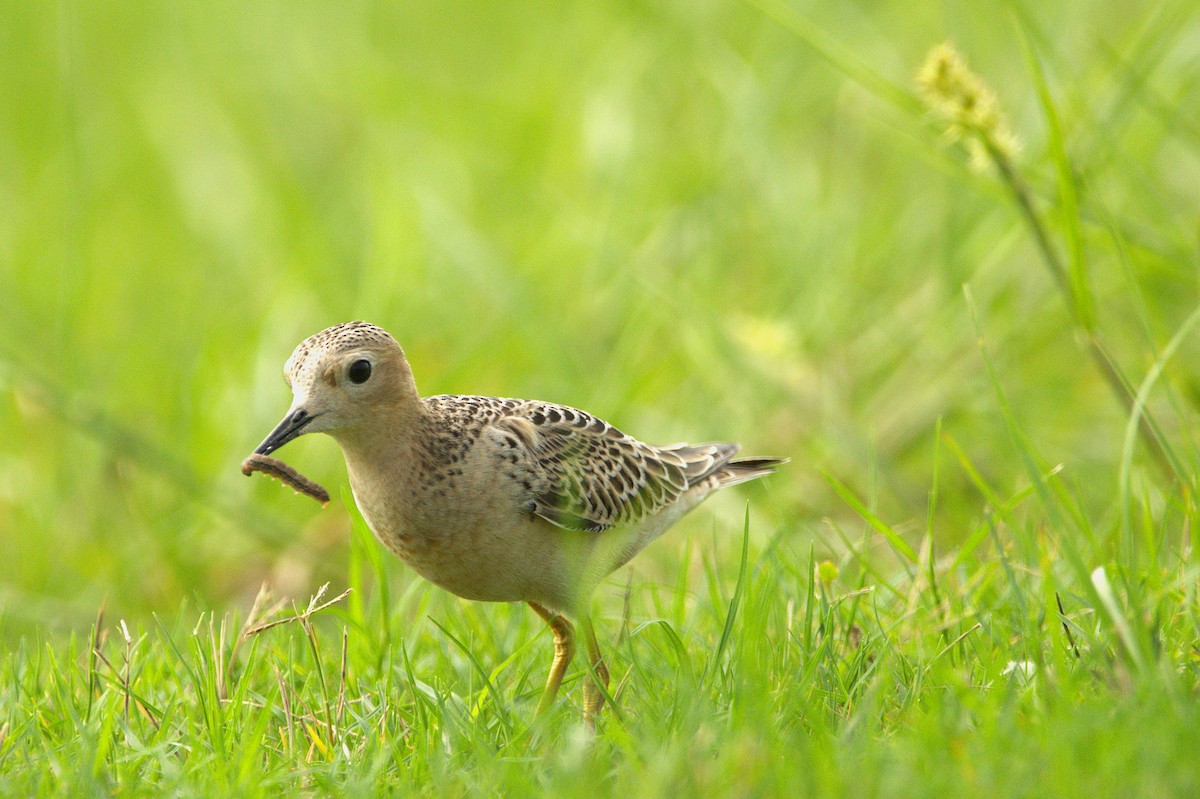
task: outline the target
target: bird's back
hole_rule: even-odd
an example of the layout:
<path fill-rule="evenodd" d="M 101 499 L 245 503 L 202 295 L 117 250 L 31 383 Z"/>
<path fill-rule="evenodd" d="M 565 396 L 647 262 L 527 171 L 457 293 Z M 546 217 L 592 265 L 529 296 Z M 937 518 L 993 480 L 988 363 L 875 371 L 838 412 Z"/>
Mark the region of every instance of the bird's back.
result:
<path fill-rule="evenodd" d="M 734 443 L 682 444 L 655 446 L 639 441 L 597 417 L 573 407 L 538 401 L 442 394 L 425 400 L 446 451 L 461 454 L 475 445 L 491 448 L 497 470 L 524 491 L 518 506 L 564 529 L 600 532 L 618 527 L 635 526 L 679 502 L 692 507 L 714 490 L 769 474 L 785 460 L 777 458 L 734 459 L 740 447 Z"/>

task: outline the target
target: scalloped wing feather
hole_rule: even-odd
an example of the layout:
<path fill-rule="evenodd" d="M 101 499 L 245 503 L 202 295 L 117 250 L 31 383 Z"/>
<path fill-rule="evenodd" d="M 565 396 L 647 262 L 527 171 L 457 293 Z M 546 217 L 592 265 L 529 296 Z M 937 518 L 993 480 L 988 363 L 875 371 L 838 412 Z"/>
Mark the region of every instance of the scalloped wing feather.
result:
<path fill-rule="evenodd" d="M 572 407 L 538 401 L 463 395 L 437 395 L 423 400 L 444 424 L 442 451 L 461 455 L 484 435 L 494 436 L 500 449 L 497 454 L 513 481 L 519 481 L 526 492 L 525 509 L 551 523 L 569 530 L 600 532 L 614 527 L 634 525 L 681 501 L 692 506 L 713 490 L 768 474 L 787 459 L 775 458 L 732 459 L 740 447 L 733 443 L 650 445 L 626 435 L 600 418 Z"/>
<path fill-rule="evenodd" d="M 614 527 L 636 524 L 679 500 L 684 493 L 726 464 L 738 450 L 737 444 L 676 445 L 655 448 L 629 436 L 600 419 L 575 408 L 542 402 L 524 402 L 511 410 L 510 414 L 497 420 L 492 426 L 508 434 L 525 451 L 537 476 L 531 498 L 531 512 L 565 529 L 599 532 Z"/>

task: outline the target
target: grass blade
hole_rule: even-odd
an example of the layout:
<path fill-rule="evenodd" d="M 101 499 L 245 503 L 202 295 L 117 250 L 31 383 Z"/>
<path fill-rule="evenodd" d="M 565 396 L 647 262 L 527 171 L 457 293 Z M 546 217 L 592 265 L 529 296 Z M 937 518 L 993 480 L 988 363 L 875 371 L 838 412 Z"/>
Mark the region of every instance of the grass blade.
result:
<path fill-rule="evenodd" d="M 885 538 L 897 552 L 901 554 L 911 563 L 915 563 L 919 560 L 916 551 L 896 531 L 862 503 L 852 491 L 829 472 L 822 469 L 821 474 L 840 497 L 858 513 L 873 528 Z"/>

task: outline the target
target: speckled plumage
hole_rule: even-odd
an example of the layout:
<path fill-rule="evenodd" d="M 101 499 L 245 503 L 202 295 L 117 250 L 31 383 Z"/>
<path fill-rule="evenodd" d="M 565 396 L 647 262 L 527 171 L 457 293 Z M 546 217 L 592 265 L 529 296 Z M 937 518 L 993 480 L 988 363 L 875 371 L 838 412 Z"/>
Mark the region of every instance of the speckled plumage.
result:
<path fill-rule="evenodd" d="M 717 489 L 771 473 L 783 458 L 734 459 L 739 445 L 727 443 L 657 447 L 638 441 L 593 415 L 574 408 L 538 401 L 458 395 L 419 397 L 402 349 L 386 331 L 363 322 L 352 322 L 327 329 L 301 342 L 284 367 L 295 397 L 291 412 L 257 451 L 265 455 L 302 433 L 327 432 L 343 449 L 355 500 L 376 537 L 423 576 L 460 596 L 484 601 L 528 601 L 551 622 L 557 641 L 563 629 L 545 607 L 581 616 L 593 587 Z"/>
<path fill-rule="evenodd" d="M 738 450 L 737 444 L 678 445 L 658 448 L 639 441 L 602 420 L 576 408 L 544 402 L 479 396 L 439 395 L 422 400 L 436 422 L 427 441 L 429 463 L 436 465 L 461 456 L 489 432 L 500 442 L 491 450 L 497 469 L 528 496 L 523 509 L 564 529 L 597 532 L 644 521 L 709 480 L 711 489 L 759 475 L 747 473 L 744 460 L 722 470 Z"/>

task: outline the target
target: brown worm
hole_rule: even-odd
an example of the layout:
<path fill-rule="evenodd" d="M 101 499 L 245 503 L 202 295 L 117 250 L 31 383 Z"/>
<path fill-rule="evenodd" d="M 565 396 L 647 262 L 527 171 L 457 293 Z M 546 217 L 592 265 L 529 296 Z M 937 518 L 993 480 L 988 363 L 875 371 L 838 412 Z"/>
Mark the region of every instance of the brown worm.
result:
<path fill-rule="evenodd" d="M 248 476 L 255 472 L 262 472 L 281 481 L 298 492 L 309 496 L 325 505 L 330 502 L 330 495 L 322 486 L 302 475 L 287 464 L 275 458 L 259 454 L 252 454 L 242 462 L 242 473 Z"/>

